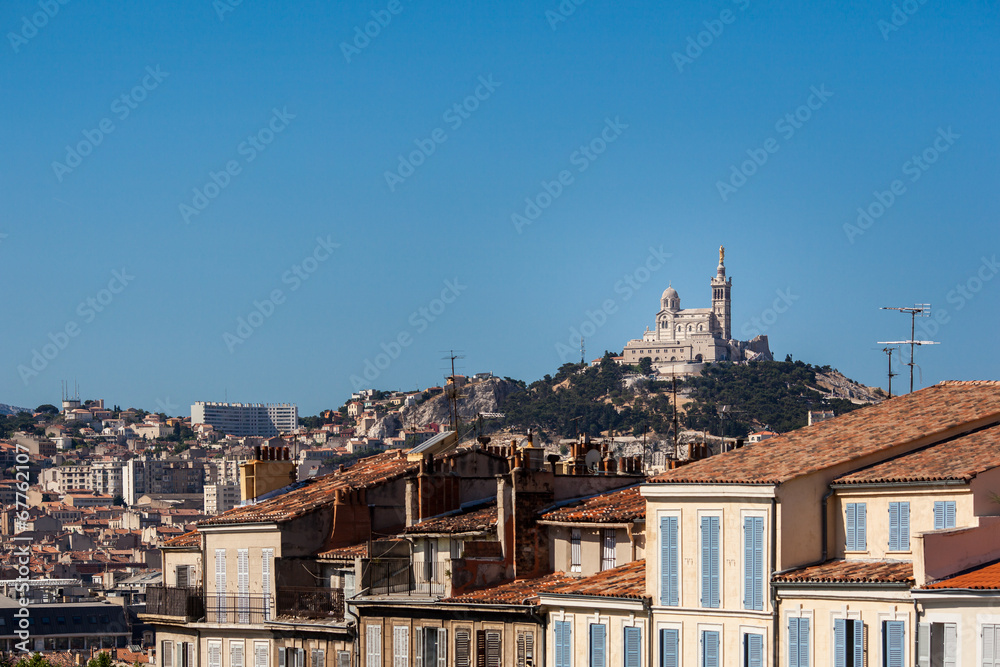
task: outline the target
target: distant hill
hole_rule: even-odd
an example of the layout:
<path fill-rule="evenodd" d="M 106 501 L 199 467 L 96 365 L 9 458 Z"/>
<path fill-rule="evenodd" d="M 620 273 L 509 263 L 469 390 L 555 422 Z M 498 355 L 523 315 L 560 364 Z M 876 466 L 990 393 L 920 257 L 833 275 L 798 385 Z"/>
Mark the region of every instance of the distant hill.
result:
<path fill-rule="evenodd" d="M 0 403 L 0 415 L 15 415 L 22 412 L 34 413 L 32 409 L 18 407 L 6 404 Z"/>

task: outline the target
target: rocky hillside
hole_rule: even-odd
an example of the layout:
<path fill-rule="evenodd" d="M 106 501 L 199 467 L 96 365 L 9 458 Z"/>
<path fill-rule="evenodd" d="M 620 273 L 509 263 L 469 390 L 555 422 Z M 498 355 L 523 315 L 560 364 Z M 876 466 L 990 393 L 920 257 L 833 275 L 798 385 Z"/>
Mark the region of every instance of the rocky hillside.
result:
<path fill-rule="evenodd" d="M 33 411 L 29 409 L 14 406 L 0 403 L 0 415 L 15 415 L 21 412 L 25 412 L 32 413 Z"/>
<path fill-rule="evenodd" d="M 866 386 L 849 379 L 835 369 L 828 370 L 824 369 L 817 369 L 814 388 L 825 394 L 827 398 L 845 399 L 857 404 L 866 404 L 876 402 L 888 397 L 881 389 Z"/>

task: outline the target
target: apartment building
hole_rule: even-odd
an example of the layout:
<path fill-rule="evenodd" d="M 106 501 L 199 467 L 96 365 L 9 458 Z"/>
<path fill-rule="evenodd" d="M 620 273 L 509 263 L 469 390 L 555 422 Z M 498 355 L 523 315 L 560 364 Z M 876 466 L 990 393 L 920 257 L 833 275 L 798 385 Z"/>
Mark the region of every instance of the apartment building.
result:
<path fill-rule="evenodd" d="M 152 494 L 203 494 L 205 472 L 203 463 L 176 457 L 161 459 L 150 456 L 141 456 L 128 460 L 123 467 L 122 494 L 127 505 L 134 505 L 141 496 Z"/>
<path fill-rule="evenodd" d="M 191 406 L 191 424 L 207 424 L 212 426 L 215 431 L 238 437 L 247 436 L 271 437 L 290 432 L 298 428 L 298 415 L 297 406 L 293 404 L 260 404 L 197 402 Z"/>

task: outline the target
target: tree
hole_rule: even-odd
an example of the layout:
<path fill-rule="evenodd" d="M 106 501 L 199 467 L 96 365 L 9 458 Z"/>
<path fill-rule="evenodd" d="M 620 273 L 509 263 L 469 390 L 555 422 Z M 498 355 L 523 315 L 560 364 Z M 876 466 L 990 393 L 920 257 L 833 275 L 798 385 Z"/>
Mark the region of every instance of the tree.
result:
<path fill-rule="evenodd" d="M 44 404 L 37 407 L 35 411 L 36 413 L 51 414 L 58 414 L 60 410 L 53 405 L 49 404 Z"/>
<path fill-rule="evenodd" d="M 36 652 L 29 657 L 22 657 L 17 663 L 17 667 L 55 667 L 52 662 L 45 658 L 39 653 Z"/>
<path fill-rule="evenodd" d="M 644 375 L 650 375 L 653 371 L 652 358 L 647 356 L 643 357 L 639 360 L 639 367 L 640 373 Z"/>
<path fill-rule="evenodd" d="M 114 663 L 109 652 L 101 651 L 98 655 L 90 659 L 87 664 L 87 667 L 112 667 Z"/>

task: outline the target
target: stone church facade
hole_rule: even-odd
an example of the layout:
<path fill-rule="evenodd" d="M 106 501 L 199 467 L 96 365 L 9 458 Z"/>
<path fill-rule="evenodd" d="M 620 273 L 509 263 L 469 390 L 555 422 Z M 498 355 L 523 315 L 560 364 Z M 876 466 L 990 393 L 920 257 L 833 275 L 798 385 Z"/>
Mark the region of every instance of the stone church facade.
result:
<path fill-rule="evenodd" d="M 750 341 L 732 340 L 731 317 L 731 298 L 732 278 L 727 278 L 724 264 L 725 250 L 721 246 L 716 276 L 711 279 L 712 305 L 708 308 L 681 309 L 678 292 L 670 285 L 661 296 L 661 308 L 655 318 L 655 330 L 647 328 L 641 339 L 634 339 L 625 344 L 622 363 L 636 365 L 642 357 L 651 357 L 655 369 L 661 372 L 684 374 L 699 372 L 703 364 L 720 361 L 772 360 L 766 336 L 758 336 Z"/>

